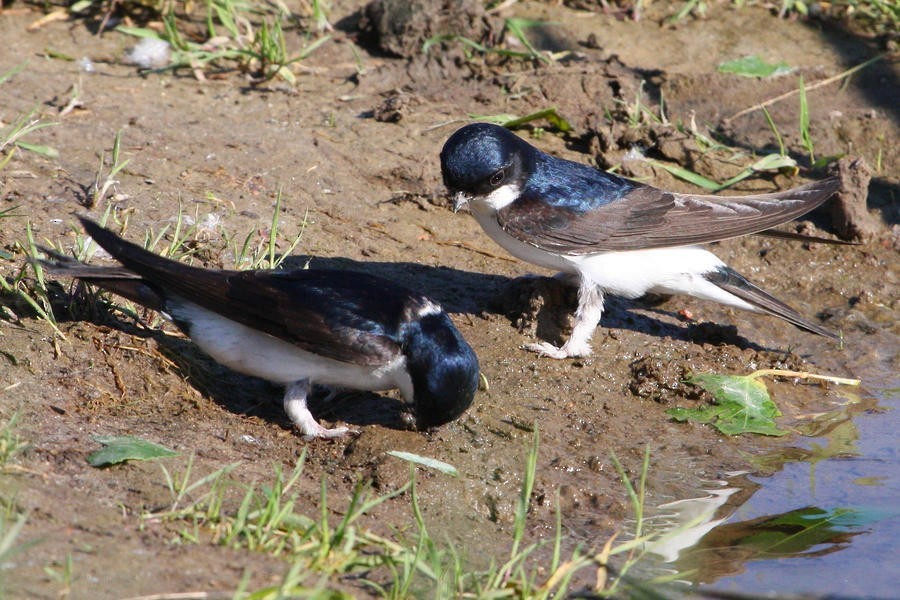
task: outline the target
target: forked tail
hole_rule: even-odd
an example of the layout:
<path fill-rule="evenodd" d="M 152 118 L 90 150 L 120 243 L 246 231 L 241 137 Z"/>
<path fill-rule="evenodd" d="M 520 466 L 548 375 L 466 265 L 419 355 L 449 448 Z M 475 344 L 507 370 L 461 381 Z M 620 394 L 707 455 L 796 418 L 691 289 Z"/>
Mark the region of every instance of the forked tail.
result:
<path fill-rule="evenodd" d="M 706 279 L 763 312 L 773 315 L 791 323 L 799 328 L 837 341 L 841 341 L 841 336 L 804 317 L 788 305 L 769 294 L 753 284 L 733 269 L 725 266 L 704 275 Z"/>

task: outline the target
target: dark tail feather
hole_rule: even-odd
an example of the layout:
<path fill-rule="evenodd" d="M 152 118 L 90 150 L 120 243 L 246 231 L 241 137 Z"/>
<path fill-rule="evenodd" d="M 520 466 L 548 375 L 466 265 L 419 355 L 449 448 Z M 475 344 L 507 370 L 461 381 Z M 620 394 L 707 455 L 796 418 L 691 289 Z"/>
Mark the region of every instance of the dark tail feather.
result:
<path fill-rule="evenodd" d="M 184 270 L 192 271 L 196 269 L 155 254 L 138 245 L 126 240 L 88 218 L 79 215 L 78 217 L 85 230 L 93 240 L 127 268 L 145 277 L 152 272 L 162 269 L 169 269 L 183 267 Z"/>
<path fill-rule="evenodd" d="M 750 282 L 737 272 L 727 267 L 723 267 L 705 275 L 706 279 L 728 292 L 747 302 L 760 310 L 789 322 L 801 329 L 841 342 L 841 336 L 805 318 L 788 305 L 770 295 Z"/>
<path fill-rule="evenodd" d="M 227 277 L 223 272 L 211 271 L 192 266 L 158 255 L 122 238 L 87 218 L 79 216 L 80 221 L 88 234 L 102 247 L 125 267 L 142 277 L 148 284 L 167 291 L 191 296 L 198 293 L 201 297 L 210 286 L 222 285 L 223 279 Z"/>
<path fill-rule="evenodd" d="M 82 281 L 99 287 L 154 310 L 164 311 L 164 300 L 162 296 L 154 287 L 132 271 L 120 266 L 101 267 L 88 265 L 49 249 L 41 247 L 42 251 L 48 255 L 49 259 L 37 259 L 35 260 L 51 273 L 76 278 Z"/>
<path fill-rule="evenodd" d="M 807 235 L 794 232 L 772 229 L 768 229 L 757 233 L 756 235 L 788 240 L 815 243 L 819 243 L 837 245 L 860 245 L 860 242 L 855 242 Z"/>

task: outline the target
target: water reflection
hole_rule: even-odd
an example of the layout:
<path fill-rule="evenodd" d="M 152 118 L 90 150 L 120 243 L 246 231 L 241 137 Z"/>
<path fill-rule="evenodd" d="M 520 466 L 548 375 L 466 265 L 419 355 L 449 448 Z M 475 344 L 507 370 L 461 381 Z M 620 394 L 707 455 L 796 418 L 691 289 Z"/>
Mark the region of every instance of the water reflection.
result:
<path fill-rule="evenodd" d="M 679 572 L 679 580 L 698 585 L 753 594 L 777 592 L 837 593 L 867 597 L 896 597 L 897 572 L 892 563 L 900 537 L 900 463 L 895 434 L 900 425 L 897 393 L 886 390 L 881 399 L 852 397 L 838 410 L 808 416 L 796 429 L 810 437 L 800 439 L 800 445 L 752 458 L 757 475 L 741 474 L 716 483 L 702 496 L 659 506 L 656 531 L 666 532 L 645 548 L 666 562 L 665 568 Z"/>
<path fill-rule="evenodd" d="M 749 561 L 785 558 L 822 556 L 842 549 L 849 544 L 853 537 L 864 533 L 865 515 L 853 509 L 842 509 L 826 510 L 815 507 L 806 507 L 778 515 L 762 517 L 745 521 L 730 522 L 714 528 L 693 546 L 679 555 L 672 565 L 680 572 L 689 574 L 688 579 L 695 583 L 711 583 L 725 576 L 744 572 Z"/>
<path fill-rule="evenodd" d="M 695 546 L 712 530 L 726 521 L 736 506 L 733 502 L 731 510 L 722 509 L 727 505 L 730 498 L 743 489 L 740 487 L 723 487 L 719 489 L 705 490 L 708 495 L 700 497 L 680 500 L 660 505 L 661 515 L 653 520 L 655 531 L 666 531 L 648 543 L 647 550 L 667 562 L 675 562 L 684 551 Z M 727 481 L 715 482 L 722 486 L 727 486 Z M 743 495 L 745 501 L 749 495 Z"/>

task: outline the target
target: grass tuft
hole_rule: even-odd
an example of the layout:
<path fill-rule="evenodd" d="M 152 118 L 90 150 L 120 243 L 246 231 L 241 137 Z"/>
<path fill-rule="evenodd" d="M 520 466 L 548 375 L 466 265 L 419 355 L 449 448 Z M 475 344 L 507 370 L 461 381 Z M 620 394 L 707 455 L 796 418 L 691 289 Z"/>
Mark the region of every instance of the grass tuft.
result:
<path fill-rule="evenodd" d="M 280 222 L 283 193 L 279 190 L 276 197 L 276 201 L 268 234 L 262 234 L 255 230 L 250 231 L 239 246 L 235 236 L 224 235 L 226 239 L 226 246 L 230 247 L 235 266 L 238 270 L 249 269 L 277 269 L 281 267 L 286 259 L 293 253 L 301 240 L 306 227 L 309 223 L 307 210 L 300 225 L 300 231 L 292 238 L 285 239 L 287 246 L 283 251 L 279 252 L 280 241 L 282 237 Z"/>
<path fill-rule="evenodd" d="M 35 241 L 30 221 L 25 225 L 26 240 L 13 242 L 13 255 L 23 255 L 29 259 L 23 262 L 12 276 L 0 276 L 0 299 L 7 295 L 13 302 L 3 302 L 4 318 L 15 321 L 19 319 L 19 315 L 15 312 L 15 308 L 29 310 L 38 318 L 48 323 L 60 337 L 64 337 L 58 326 L 54 315 L 49 293 L 44 275 L 43 267 L 36 261 L 40 253 Z M 34 278 L 28 278 L 29 269 L 32 273 Z"/>
<path fill-rule="evenodd" d="M 125 168 L 130 161 L 130 159 L 121 160 L 121 146 L 122 130 L 118 130 L 115 136 L 111 153 L 109 169 L 104 175 L 106 164 L 106 155 L 102 152 L 100 153 L 99 164 L 96 175 L 95 180 L 90 189 L 89 196 L 86 204 L 87 208 L 92 208 L 98 205 L 102 201 L 106 199 L 108 191 L 115 185 L 119 183 L 115 178 L 117 174 Z"/>
<path fill-rule="evenodd" d="M 19 419 L 20 414 L 17 410 L 4 424 L 0 425 L 0 473 L 6 471 L 8 466 L 16 457 L 24 452 L 30 445 L 22 439 L 15 429 Z"/>
<path fill-rule="evenodd" d="M 293 85 L 297 82 L 292 66 L 307 58 L 316 50 L 331 39 L 330 34 L 311 39 L 323 31 L 331 29 L 322 0 L 314 1 L 308 9 L 314 22 L 304 33 L 305 45 L 298 50 L 290 49 L 285 31 L 298 29 L 292 24 L 300 21 L 300 16 L 291 13 L 281 1 L 265 4 L 241 2 L 237 0 L 209 0 L 206 4 L 205 25 L 205 40 L 195 42 L 182 30 L 183 24 L 191 20 L 191 14 L 178 15 L 171 6 L 161 16 L 164 27 L 162 33 L 146 27 L 118 26 L 116 31 L 139 38 L 157 39 L 167 42 L 172 49 L 168 64 L 158 67 L 158 71 L 190 69 L 198 79 L 204 80 L 207 73 L 235 70 L 247 75 L 252 84 L 260 84 L 279 78 Z"/>
<path fill-rule="evenodd" d="M 578 545 L 567 555 L 562 551 L 566 541 L 560 512 L 557 508 L 555 533 L 549 538 L 525 545 L 525 533 L 536 478 L 539 436 L 536 430 L 527 456 L 506 561 L 481 570 L 471 570 L 462 551 L 451 542 L 436 540 L 430 533 L 420 505 L 416 465 L 411 463 L 408 481 L 393 492 L 373 496 L 368 485 L 359 482 L 344 506 L 336 510 L 322 479 L 317 503 L 311 503 L 297 489 L 304 476 L 305 450 L 289 473 L 276 464 L 271 484 L 241 484 L 229 478 L 238 463 L 228 465 L 192 482 L 193 459 L 189 459 L 185 472 L 175 476 L 161 465 L 172 499 L 169 509 L 143 515 L 144 524 L 166 522 L 180 525 L 178 535 L 182 543 L 213 543 L 282 557 L 289 563 L 280 582 L 248 593 L 245 582 L 236 597 L 263 599 L 320 594 L 343 598 L 345 585 L 364 586 L 372 596 L 389 599 L 417 597 L 458 597 L 544 599 L 566 597 L 575 577 L 596 568 L 598 584 L 589 593 L 606 596 L 636 589 L 639 584 L 626 577 L 627 571 L 644 557 L 646 544 L 653 536 L 644 533 L 646 486 L 650 451 L 645 453 L 639 482 L 633 486 L 618 461 L 613 458 L 630 499 L 636 522 L 633 539 L 616 545 L 612 537 L 600 552 L 586 552 Z M 390 538 L 375 533 L 364 525 L 364 518 L 381 504 L 403 495 L 408 496 L 414 530 L 412 534 L 398 530 Z M 610 556 L 628 553 L 615 577 L 608 577 Z"/>

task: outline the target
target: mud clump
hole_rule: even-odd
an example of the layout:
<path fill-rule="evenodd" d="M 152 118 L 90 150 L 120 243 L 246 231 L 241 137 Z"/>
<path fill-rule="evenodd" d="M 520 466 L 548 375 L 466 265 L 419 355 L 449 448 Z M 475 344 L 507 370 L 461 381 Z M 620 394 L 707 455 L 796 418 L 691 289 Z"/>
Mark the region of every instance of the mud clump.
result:
<path fill-rule="evenodd" d="M 565 333 L 571 330 L 577 305 L 577 288 L 560 279 L 534 276 L 525 276 L 513 280 L 492 303 L 492 307 L 505 315 L 520 332 L 545 340 L 561 341 Z"/>
<path fill-rule="evenodd" d="M 419 103 L 419 99 L 400 90 L 395 90 L 387 95 L 373 110 L 373 118 L 379 122 L 399 123 L 405 116 L 409 114 L 412 108 Z"/>
<path fill-rule="evenodd" d="M 488 31 L 483 4 L 473 0 L 414 0 L 410 2 L 402 0 L 375 0 L 365 7 L 359 26 L 360 31 L 371 36 L 375 45 L 386 54 L 403 58 L 411 58 L 421 54 L 423 45 L 426 41 L 440 35 L 460 35 L 476 41 L 482 40 Z"/>
<path fill-rule="evenodd" d="M 703 349 L 695 352 L 665 352 L 655 355 L 639 357 L 630 364 L 631 378 L 627 388 L 634 396 L 650 399 L 663 405 L 685 400 L 712 401 L 712 397 L 700 387 L 689 382 L 692 375 L 701 373 L 744 374 L 760 369 L 784 369 L 803 372 L 806 366 L 803 360 L 795 355 L 763 350 L 739 349 L 733 345 L 714 346 L 707 343 Z"/>
<path fill-rule="evenodd" d="M 643 84 L 642 74 L 626 65 L 615 55 L 607 59 L 593 62 L 572 60 L 572 67 L 564 71 L 541 71 L 538 76 L 524 75 L 512 83 L 510 89 L 512 93 L 525 93 L 522 99 L 532 111 L 538 111 L 552 105 L 568 120 L 575 132 L 582 132 L 570 139 L 579 146 L 596 131 L 606 131 L 612 127 L 609 115 L 617 116 L 627 102 L 633 102 Z M 616 140 L 626 134 L 627 127 L 623 127 L 607 139 Z"/>
<path fill-rule="evenodd" d="M 629 385 L 629 391 L 636 396 L 651 399 L 657 402 L 667 403 L 671 400 L 685 396 L 685 389 L 693 386 L 686 386 L 685 380 L 690 374 L 686 365 L 680 360 L 668 360 L 657 357 L 643 357 L 631 363 L 631 381 Z M 698 393 L 694 393 L 692 397 L 697 397 Z"/>
<path fill-rule="evenodd" d="M 845 157 L 837 162 L 832 169 L 832 173 L 840 177 L 841 187 L 829 205 L 831 210 L 832 223 L 838 235 L 843 239 L 848 240 L 865 241 L 874 237 L 880 232 L 880 228 L 875 218 L 868 212 L 867 205 L 868 189 L 872 174 L 872 170 L 862 158 L 856 159 Z"/>

